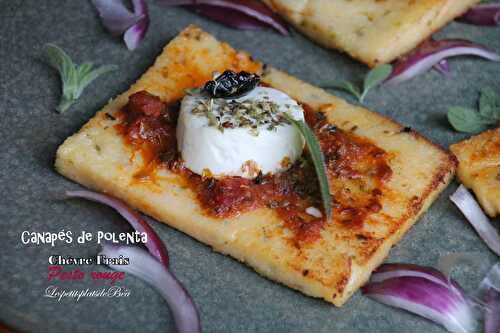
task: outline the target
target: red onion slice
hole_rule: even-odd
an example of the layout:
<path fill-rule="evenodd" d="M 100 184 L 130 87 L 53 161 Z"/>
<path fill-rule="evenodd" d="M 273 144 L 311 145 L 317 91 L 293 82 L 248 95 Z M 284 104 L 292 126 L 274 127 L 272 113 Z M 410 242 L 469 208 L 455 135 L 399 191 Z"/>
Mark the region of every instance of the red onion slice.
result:
<path fill-rule="evenodd" d="M 466 23 L 483 26 L 500 26 L 500 3 L 488 3 L 477 5 L 465 13 L 459 20 L 460 21 Z"/>
<path fill-rule="evenodd" d="M 485 314 L 485 333 L 496 333 L 500 332 L 500 263 L 497 263 L 492 267 L 490 271 L 483 280 L 480 286 L 480 290 L 481 290 L 484 296 Z"/>
<path fill-rule="evenodd" d="M 500 332 L 500 292 L 494 289 L 488 289 L 485 299 L 485 305 L 486 309 L 485 316 L 485 333 L 496 333 Z"/>
<path fill-rule="evenodd" d="M 211 18 L 217 21 L 234 27 L 241 28 L 249 27 L 253 29 L 259 26 L 250 23 L 252 21 L 246 20 L 238 24 L 236 22 L 240 16 L 232 17 L 231 16 L 235 11 L 254 19 L 267 26 L 272 28 L 285 36 L 289 34 L 285 21 L 271 10 L 270 8 L 260 1 L 254 0 L 184 0 L 159 0 L 162 4 L 170 6 L 175 5 L 188 5 L 187 8 L 194 9 L 199 6 L 204 6 L 206 7 L 200 10 L 200 14 L 208 13 L 209 18 Z M 208 11 L 207 6 L 213 7 L 213 11 Z M 219 13 L 215 13 L 215 9 L 221 12 Z"/>
<path fill-rule="evenodd" d="M 442 325 L 451 332 L 456 333 L 468 333 L 472 332 L 475 326 L 475 319 L 473 310 L 468 301 L 463 294 L 457 294 L 454 290 L 432 280 L 423 277 L 413 276 L 401 276 L 399 277 L 387 278 L 380 282 L 371 282 L 362 288 L 363 294 L 380 302 L 387 305 L 403 309 L 421 316 Z"/>
<path fill-rule="evenodd" d="M 149 19 L 148 8 L 145 0 L 132 0 L 133 10 L 132 14 L 122 1 L 123 0 L 93 0 L 92 2 L 96 8 L 99 14 L 102 23 L 111 34 L 116 36 L 124 34 L 123 38 L 129 50 L 133 50 L 137 47 L 144 37 L 149 27 Z"/>
<path fill-rule="evenodd" d="M 184 287 L 166 267 L 147 252 L 138 247 L 103 244 L 100 254 L 109 257 L 116 258 L 122 256 L 130 260 L 129 265 L 107 265 L 112 269 L 129 273 L 144 281 L 154 287 L 166 301 L 169 306 L 173 316 L 178 333 L 194 333 L 201 332 L 201 325 L 199 315 L 196 307 L 192 299 Z"/>
<path fill-rule="evenodd" d="M 482 281 L 480 285 L 480 291 L 484 293 L 485 292 L 490 289 L 494 289 L 498 292 L 500 292 L 500 263 L 496 263 L 490 270 L 483 280 Z"/>
<path fill-rule="evenodd" d="M 124 5 L 122 0 L 92 0 L 93 4 L 97 10 L 102 23 L 109 32 L 113 35 L 118 36 L 122 34 L 129 28 L 133 25 L 137 23 L 142 17 L 142 15 L 130 12 Z"/>
<path fill-rule="evenodd" d="M 227 26 L 237 29 L 244 30 L 256 30 L 270 27 L 267 24 L 252 17 L 235 10 L 229 9 L 221 10 L 217 7 L 208 5 L 193 5 L 189 6 L 183 6 L 192 10 L 198 14 L 202 16 L 206 17 L 214 21 L 222 23 Z"/>
<path fill-rule="evenodd" d="M 127 30 L 124 35 L 124 41 L 128 49 L 132 50 L 136 49 L 145 36 L 149 26 L 149 21 L 148 8 L 145 0 L 132 0 L 135 15 L 140 15 L 142 16 L 141 20 Z"/>
<path fill-rule="evenodd" d="M 430 40 L 424 43 L 409 55 L 397 61 L 394 65 L 392 74 L 388 79 L 385 84 L 398 84 L 408 80 L 427 71 L 444 59 L 457 56 L 466 55 L 471 55 L 476 56 L 493 61 L 500 61 L 500 55 L 479 44 L 470 41 L 458 39 L 447 39 L 438 41 Z"/>
<path fill-rule="evenodd" d="M 451 201 L 457 206 L 490 249 L 498 255 L 500 255 L 500 236 L 497 231 L 486 216 L 477 202 L 467 189 L 462 185 L 460 185 L 456 192 L 450 196 Z"/>
<path fill-rule="evenodd" d="M 444 287 L 449 288 L 459 294 L 463 292 L 460 286 L 455 281 L 450 279 L 443 273 L 431 267 L 415 265 L 413 264 L 389 263 L 381 266 L 371 275 L 370 282 L 376 282 L 374 283 L 382 282 L 389 279 L 401 277 L 413 277 L 426 279 L 433 283 L 441 285 Z"/>
<path fill-rule="evenodd" d="M 166 247 L 157 234 L 141 216 L 122 201 L 112 196 L 98 193 L 86 190 L 79 191 L 67 191 L 66 196 L 70 198 L 82 198 L 106 205 L 117 211 L 122 217 L 126 219 L 135 230 L 142 233 L 143 232 L 147 234 L 147 241 L 145 245 L 151 254 L 168 268 L 169 264 L 169 256 Z"/>
<path fill-rule="evenodd" d="M 450 73 L 450 69 L 449 62 L 445 59 L 443 59 L 435 65 L 432 67 L 441 74 L 446 76 L 447 75 Z"/>
<path fill-rule="evenodd" d="M 137 48 L 140 43 L 144 38 L 149 26 L 149 18 L 144 18 L 139 22 L 128 29 L 125 33 L 123 38 L 126 45 L 129 50 L 133 50 Z"/>

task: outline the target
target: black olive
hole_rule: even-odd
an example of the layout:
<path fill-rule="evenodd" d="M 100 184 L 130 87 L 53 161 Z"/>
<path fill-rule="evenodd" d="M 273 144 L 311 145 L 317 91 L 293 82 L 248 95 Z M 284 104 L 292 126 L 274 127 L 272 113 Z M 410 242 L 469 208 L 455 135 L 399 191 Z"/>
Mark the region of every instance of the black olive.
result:
<path fill-rule="evenodd" d="M 264 177 L 261 169 L 258 174 L 254 179 L 254 183 L 258 185 L 262 184 L 264 181 Z"/>
<path fill-rule="evenodd" d="M 254 89 L 260 81 L 260 76 L 243 71 L 238 73 L 228 70 L 226 71 L 213 80 L 209 81 L 205 84 L 204 91 L 209 94 L 213 98 L 237 98 L 245 95 Z"/>

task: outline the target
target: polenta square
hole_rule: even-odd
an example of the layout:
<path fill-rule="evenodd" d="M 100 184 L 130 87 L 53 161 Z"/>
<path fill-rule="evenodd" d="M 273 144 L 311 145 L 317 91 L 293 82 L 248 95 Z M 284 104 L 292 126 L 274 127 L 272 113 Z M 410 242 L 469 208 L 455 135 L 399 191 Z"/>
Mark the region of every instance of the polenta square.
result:
<path fill-rule="evenodd" d="M 344 0 L 263 0 L 270 6 L 290 22 L 299 30 L 324 46 L 341 50 L 372 67 L 379 64 L 388 63 L 407 53 L 429 37 L 433 33 L 480 1 L 480 0 L 358 0 L 351 1 Z"/>
<path fill-rule="evenodd" d="M 357 107 L 282 72 L 253 60 L 248 54 L 236 50 L 196 27 L 190 25 L 166 46 L 152 67 L 128 90 L 111 101 L 77 133 L 67 139 L 58 149 L 55 166 L 61 174 L 89 188 L 114 195 L 143 212 L 252 267 L 262 275 L 312 296 L 322 298 L 340 307 L 368 279 L 372 271 L 384 260 L 390 249 L 418 219 L 452 178 L 456 167 L 456 158 L 413 131 L 406 130 L 399 124 L 376 113 Z M 213 72 L 222 73 L 227 70 L 260 74 L 262 87 L 271 87 L 303 105 L 306 120 L 318 137 L 325 155 L 333 202 L 333 220 L 325 221 L 317 207 L 317 180 L 306 155 L 286 171 L 271 175 L 258 175 L 250 180 L 240 177 L 213 178 L 210 174 L 199 175 L 183 167 L 183 161 L 176 155 L 173 131 L 177 123 L 175 107 L 183 97 L 213 78 Z M 153 138 L 155 149 L 144 149 L 144 141 L 135 141 L 149 132 L 144 139 Z M 228 132 L 232 128 L 221 123 L 220 133 Z M 204 114 L 206 109 L 192 108 Z"/>
<path fill-rule="evenodd" d="M 500 213 L 500 127 L 489 130 L 463 141 L 457 143 L 450 146 L 451 151 L 456 155 L 459 161 L 458 172 L 458 177 L 463 184 L 473 190 L 483 208 L 489 216 L 493 217 Z"/>

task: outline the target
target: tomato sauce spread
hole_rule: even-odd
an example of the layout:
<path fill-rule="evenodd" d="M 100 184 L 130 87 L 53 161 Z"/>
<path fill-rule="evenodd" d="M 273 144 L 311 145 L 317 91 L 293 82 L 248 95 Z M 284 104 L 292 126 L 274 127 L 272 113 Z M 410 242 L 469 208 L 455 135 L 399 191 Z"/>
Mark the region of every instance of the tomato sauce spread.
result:
<path fill-rule="evenodd" d="M 254 180 L 237 177 L 212 178 L 206 175 L 198 175 L 185 168 L 177 151 L 176 136 L 176 124 L 180 104 L 166 105 L 158 98 L 142 90 L 130 96 L 129 102 L 121 111 L 121 121 L 116 127 L 128 143 L 142 154 L 146 167 L 138 173 L 137 177 L 144 177 L 157 168 L 167 168 L 171 171 L 178 174 L 196 194 L 200 204 L 207 215 L 218 218 L 227 218 L 262 207 L 273 209 L 284 222 L 284 226 L 293 232 L 296 242 L 312 242 L 320 237 L 320 233 L 326 223 L 325 218 L 311 215 L 305 211 L 310 207 L 322 208 L 319 187 L 313 165 L 306 150 L 302 158 L 287 171 L 273 175 L 259 174 Z M 333 222 L 349 228 L 360 228 L 368 215 L 381 210 L 380 200 L 385 182 L 391 177 L 392 172 L 387 161 L 387 153 L 369 141 L 350 132 L 342 130 L 327 122 L 326 117 L 323 113 L 314 111 L 306 104 L 302 104 L 305 112 L 305 119 L 316 135 L 324 153 L 333 201 Z"/>

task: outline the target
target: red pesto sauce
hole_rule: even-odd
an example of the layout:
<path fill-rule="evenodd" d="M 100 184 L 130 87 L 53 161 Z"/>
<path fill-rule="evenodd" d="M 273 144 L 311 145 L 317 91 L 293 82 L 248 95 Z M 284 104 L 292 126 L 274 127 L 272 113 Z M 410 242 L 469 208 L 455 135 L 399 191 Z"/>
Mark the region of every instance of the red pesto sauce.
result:
<path fill-rule="evenodd" d="M 219 218 L 228 218 L 262 207 L 273 209 L 284 222 L 284 226 L 293 232 L 294 240 L 298 242 L 312 242 L 320 238 L 320 233 L 326 222 L 324 218 L 317 218 L 305 213 L 306 208 L 313 206 L 322 209 L 319 187 L 313 165 L 306 151 L 302 159 L 285 172 L 273 175 L 260 175 L 252 180 L 239 177 L 226 177 L 218 179 L 197 175 L 184 167 L 177 151 L 176 134 L 176 127 L 179 105 L 165 105 L 159 98 L 142 91 L 130 96 L 128 104 L 120 111 L 120 122 L 116 127 L 128 143 L 141 153 L 146 165 L 135 175 L 136 179 L 153 179 L 154 174 L 158 168 L 166 168 L 182 177 L 188 187 L 194 191 L 205 213 L 209 216 Z M 339 129 L 328 123 L 323 113 L 313 111 L 307 104 L 303 104 L 306 121 L 318 138 L 325 156 L 333 201 L 333 221 L 349 228 L 360 228 L 369 214 L 378 212 L 381 208 L 379 200 L 385 182 L 391 177 L 392 172 L 387 162 L 387 154 L 368 140 Z"/>

